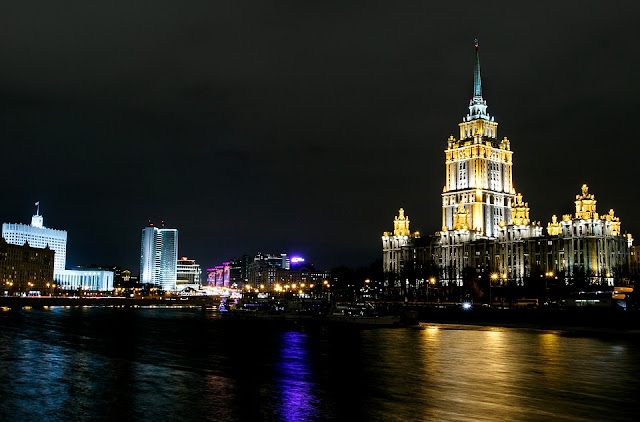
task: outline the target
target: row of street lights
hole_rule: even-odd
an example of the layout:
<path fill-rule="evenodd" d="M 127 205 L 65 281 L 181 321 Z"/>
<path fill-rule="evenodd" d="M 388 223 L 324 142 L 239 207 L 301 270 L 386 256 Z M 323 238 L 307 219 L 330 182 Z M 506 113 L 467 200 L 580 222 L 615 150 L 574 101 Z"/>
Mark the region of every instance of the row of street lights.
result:
<path fill-rule="evenodd" d="M 50 294 L 58 285 L 54 283 L 46 283 L 45 285 Z M 5 281 L 5 288 L 8 290 L 13 290 L 15 283 L 14 281 Z M 26 283 L 29 290 L 31 290 L 35 287 L 34 283 L 30 281 Z M 15 287 L 19 289 L 19 285 Z"/>
<path fill-rule="evenodd" d="M 308 284 L 303 282 L 301 283 L 293 283 L 281 285 L 280 283 L 276 283 L 273 288 L 274 292 L 284 292 L 295 291 L 297 288 L 299 294 L 303 294 L 305 288 L 312 289 L 316 288 L 316 284 Z M 256 293 L 265 292 L 265 285 L 261 283 L 258 287 L 254 287 L 249 284 L 245 284 L 244 288 L 247 292 L 247 293 L 252 291 Z M 330 288 L 331 286 L 328 281 L 329 280 L 324 280 L 322 286 L 324 288 Z"/>

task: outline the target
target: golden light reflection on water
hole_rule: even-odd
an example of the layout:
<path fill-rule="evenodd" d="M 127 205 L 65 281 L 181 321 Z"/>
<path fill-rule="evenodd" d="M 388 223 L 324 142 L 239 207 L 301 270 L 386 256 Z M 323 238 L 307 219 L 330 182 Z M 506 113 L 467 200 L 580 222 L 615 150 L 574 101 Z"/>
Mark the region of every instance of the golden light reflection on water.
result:
<path fill-rule="evenodd" d="M 602 375 L 611 369 L 605 366 L 595 367 L 588 361 L 596 351 L 591 349 L 602 344 L 590 339 L 579 339 L 561 336 L 558 332 L 491 327 L 480 327 L 449 325 L 425 325 L 420 328 L 420 371 L 425 378 L 416 392 L 428 403 L 423 409 L 418 419 L 465 420 L 551 420 L 561 416 L 565 420 L 589 420 L 589 412 L 580 408 L 594 405 L 590 402 L 577 404 L 558 401 L 558 394 L 580 397 L 588 393 L 581 391 L 578 386 L 585 382 L 590 385 L 593 372 Z M 567 369 L 591 367 L 591 371 L 576 373 Z"/>
<path fill-rule="evenodd" d="M 560 365 L 558 364 L 559 344 L 559 337 L 558 333 L 550 332 L 546 332 L 541 334 L 537 337 L 539 342 L 539 351 L 541 358 L 541 363 L 540 368 L 544 375 L 547 382 L 553 383 L 560 382 L 562 378 L 567 375 Z"/>
<path fill-rule="evenodd" d="M 640 392 L 640 350 L 636 339 L 587 337 L 560 331 L 436 324 L 427 324 L 414 328 L 357 330 L 345 329 L 303 330 L 242 326 L 245 331 L 239 336 L 220 318 L 210 319 L 206 313 L 161 310 L 117 312 L 93 309 L 89 313 L 61 308 L 49 311 L 0 312 L 0 372 L 7 379 L 0 387 L 0 421 L 10 414 L 21 420 L 45 420 L 44 415 L 60 414 L 63 421 L 85 414 L 86 419 L 115 419 L 118 414 L 125 420 L 164 418 L 169 402 L 174 413 L 195 420 L 434 420 L 441 421 L 548 420 L 580 421 L 593 420 L 632 420 L 638 413 L 634 399 Z M 133 316 L 139 329 L 123 337 L 120 330 L 110 330 L 104 321 L 117 318 L 117 328 L 131 322 Z M 175 335 L 183 330 L 193 335 Z"/>

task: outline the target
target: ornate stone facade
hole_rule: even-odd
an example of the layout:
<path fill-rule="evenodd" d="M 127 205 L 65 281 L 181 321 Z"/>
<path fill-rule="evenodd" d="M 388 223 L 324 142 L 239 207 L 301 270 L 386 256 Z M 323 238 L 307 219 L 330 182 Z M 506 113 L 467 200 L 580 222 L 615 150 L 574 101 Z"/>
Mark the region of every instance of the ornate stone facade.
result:
<path fill-rule="evenodd" d="M 612 210 L 602 216 L 597 213 L 595 197 L 584 184 L 575 199 L 576 215 L 564 215 L 560 222 L 554 214 L 545 231 L 539 222 L 531 221 L 529 205 L 513 187 L 513 154 L 510 141 L 506 137 L 498 141 L 497 123 L 487 112 L 487 104 L 482 95 L 477 39 L 475 45 L 474 94 L 469 105 L 469 111 L 460 124 L 460 139 L 449 137 L 445 151 L 445 183 L 442 195 L 442 229 L 434 235 L 422 239 L 418 233 L 410 234 L 409 221 L 402 208 L 394 221 L 394 233 L 386 232 L 382 235 L 383 251 L 383 267 L 387 283 L 398 287 L 423 282 L 425 278 L 437 276 L 442 284 L 461 284 L 465 275 L 489 273 L 501 282 L 512 281 L 518 284 L 535 273 L 550 276 L 561 273 L 568 278 L 581 277 L 592 282 L 611 284 L 629 271 L 632 236 L 621 232 L 621 223 Z"/>

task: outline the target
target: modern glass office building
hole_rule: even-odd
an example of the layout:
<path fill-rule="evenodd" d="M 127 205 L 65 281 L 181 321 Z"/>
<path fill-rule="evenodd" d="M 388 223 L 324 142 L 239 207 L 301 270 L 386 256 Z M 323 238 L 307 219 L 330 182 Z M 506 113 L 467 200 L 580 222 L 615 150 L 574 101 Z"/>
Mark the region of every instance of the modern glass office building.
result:
<path fill-rule="evenodd" d="M 159 228 L 151 226 L 142 229 L 141 251 L 140 283 L 153 284 L 161 288 L 166 291 L 175 291 L 177 278 L 178 236 L 178 229 L 173 229 Z"/>

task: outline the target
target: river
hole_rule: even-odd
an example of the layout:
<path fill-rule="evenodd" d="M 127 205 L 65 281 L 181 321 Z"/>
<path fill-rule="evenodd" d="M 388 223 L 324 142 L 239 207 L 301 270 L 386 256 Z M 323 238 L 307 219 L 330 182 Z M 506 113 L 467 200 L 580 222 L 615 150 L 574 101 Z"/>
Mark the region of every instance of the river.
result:
<path fill-rule="evenodd" d="M 196 309 L 167 309 L 57 308 L 41 310 L 16 310 L 0 312 L 0 421 L 54 420 L 67 421 L 103 420 L 196 421 L 258 420 L 279 421 L 386 421 L 435 420 L 450 421 L 633 420 L 640 408 L 636 400 L 640 395 L 640 335 L 585 336 L 569 332 L 511 328 L 424 324 L 417 327 L 392 329 L 347 329 L 332 327 L 300 327 L 221 319 L 219 314 Z"/>

